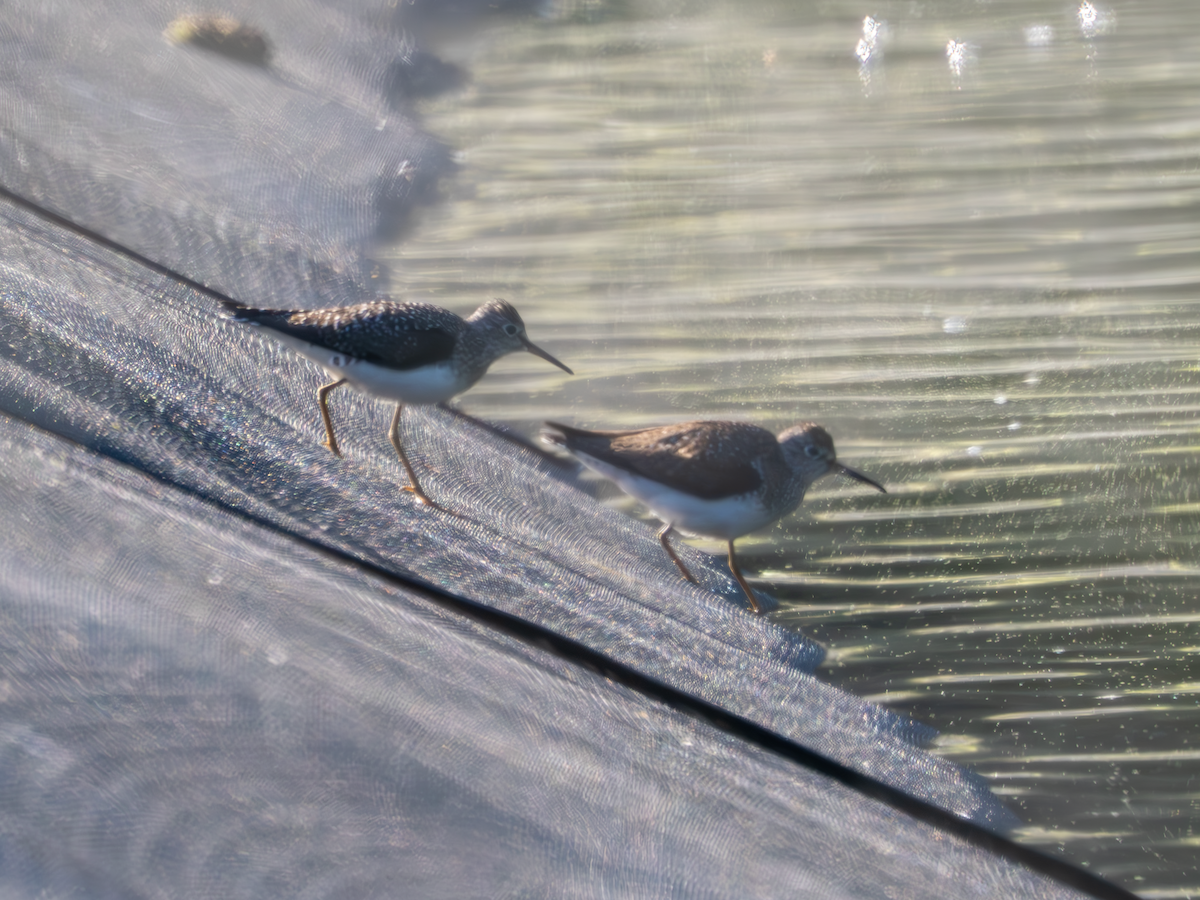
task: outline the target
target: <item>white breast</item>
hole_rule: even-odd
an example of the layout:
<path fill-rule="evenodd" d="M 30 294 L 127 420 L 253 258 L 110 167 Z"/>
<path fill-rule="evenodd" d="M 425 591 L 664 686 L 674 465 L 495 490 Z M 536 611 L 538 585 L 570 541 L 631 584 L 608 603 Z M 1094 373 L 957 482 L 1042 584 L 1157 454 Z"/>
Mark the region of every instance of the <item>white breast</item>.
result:
<path fill-rule="evenodd" d="M 455 369 L 447 363 L 406 370 L 395 370 L 351 357 L 338 351 L 305 342 L 292 336 L 272 331 L 272 336 L 324 369 L 334 378 L 344 378 L 355 388 L 370 395 L 407 404 L 433 404 L 450 399 L 470 387 L 456 373 Z"/>
<path fill-rule="evenodd" d="M 465 390 L 469 385 L 461 384 L 452 366 L 446 363 L 402 371 L 390 369 L 364 361 L 350 360 L 339 370 L 341 377 L 345 377 L 351 385 L 371 395 L 409 404 L 432 404 L 448 400 Z"/>
<path fill-rule="evenodd" d="M 660 519 L 686 533 L 706 537 L 730 540 L 762 528 L 777 518 L 764 509 L 757 494 L 751 493 L 715 500 L 706 500 L 662 485 L 649 479 L 628 472 L 577 451 L 576 456 L 588 467 L 618 484 L 623 490 L 643 503 Z"/>

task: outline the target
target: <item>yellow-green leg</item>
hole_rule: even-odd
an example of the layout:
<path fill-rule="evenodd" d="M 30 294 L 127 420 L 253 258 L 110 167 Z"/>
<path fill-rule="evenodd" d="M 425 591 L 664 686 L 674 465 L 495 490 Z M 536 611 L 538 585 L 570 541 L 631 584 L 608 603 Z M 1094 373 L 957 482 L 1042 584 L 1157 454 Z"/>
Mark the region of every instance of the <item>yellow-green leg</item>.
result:
<path fill-rule="evenodd" d="M 410 485 L 404 486 L 404 490 L 414 493 L 419 500 L 425 504 L 444 512 L 443 508 L 426 495 L 420 486 L 417 476 L 401 444 L 399 432 L 399 425 L 404 405 L 398 402 L 389 431 L 389 436 L 392 444 L 398 454 L 410 481 Z"/>
<path fill-rule="evenodd" d="M 673 529 L 673 525 L 668 523 L 664 527 L 659 533 L 660 542 L 670 557 L 675 563 L 685 578 L 692 583 L 699 583 L 675 552 L 669 541 L 669 537 Z"/>
<path fill-rule="evenodd" d="M 326 433 L 326 438 L 324 445 L 336 456 L 340 458 L 342 455 L 336 439 L 330 414 L 327 407 L 327 398 L 329 393 L 336 388 L 346 383 L 346 379 L 342 378 L 318 388 L 318 402 Z"/>
<path fill-rule="evenodd" d="M 734 576 L 743 589 L 750 603 L 752 610 L 756 613 L 761 613 L 762 609 L 755 596 L 750 586 L 744 577 L 736 561 L 734 550 L 734 540 L 728 540 L 728 564 Z"/>

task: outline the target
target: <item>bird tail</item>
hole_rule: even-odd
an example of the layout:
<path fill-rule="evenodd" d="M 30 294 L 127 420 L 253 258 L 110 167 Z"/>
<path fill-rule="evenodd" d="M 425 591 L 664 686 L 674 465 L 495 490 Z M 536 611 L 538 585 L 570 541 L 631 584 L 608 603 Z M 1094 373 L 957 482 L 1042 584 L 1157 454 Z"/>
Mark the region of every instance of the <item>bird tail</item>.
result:
<path fill-rule="evenodd" d="M 547 443 L 573 451 L 584 442 L 595 443 L 596 439 L 604 439 L 618 437 L 633 433 L 629 431 L 611 431 L 582 429 L 550 421 L 546 421 L 547 430 L 543 430 L 541 436 Z"/>
<path fill-rule="evenodd" d="M 230 299 L 223 298 L 218 301 L 225 316 L 236 321 L 248 321 L 247 314 L 252 314 L 259 311 L 241 305 Z"/>
<path fill-rule="evenodd" d="M 572 432 L 577 432 L 577 430 L 565 425 L 551 421 L 543 422 L 546 427 L 541 433 L 542 440 L 546 443 L 553 446 L 566 448 L 568 439 Z"/>
<path fill-rule="evenodd" d="M 236 322 L 255 324 L 272 324 L 281 320 L 286 320 L 292 311 L 284 310 L 266 309 L 243 306 L 231 300 L 223 299 L 220 302 L 225 317 Z"/>

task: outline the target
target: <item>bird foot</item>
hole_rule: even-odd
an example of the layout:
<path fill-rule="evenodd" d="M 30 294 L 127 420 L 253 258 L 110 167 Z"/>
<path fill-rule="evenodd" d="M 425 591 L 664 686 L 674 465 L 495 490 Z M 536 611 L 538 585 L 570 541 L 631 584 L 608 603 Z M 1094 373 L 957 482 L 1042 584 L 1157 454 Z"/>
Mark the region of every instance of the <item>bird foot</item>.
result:
<path fill-rule="evenodd" d="M 421 490 L 411 485 L 404 485 L 401 489 L 407 492 L 412 493 L 418 502 L 446 514 L 461 517 L 461 515 L 446 509 L 431 499 Z"/>

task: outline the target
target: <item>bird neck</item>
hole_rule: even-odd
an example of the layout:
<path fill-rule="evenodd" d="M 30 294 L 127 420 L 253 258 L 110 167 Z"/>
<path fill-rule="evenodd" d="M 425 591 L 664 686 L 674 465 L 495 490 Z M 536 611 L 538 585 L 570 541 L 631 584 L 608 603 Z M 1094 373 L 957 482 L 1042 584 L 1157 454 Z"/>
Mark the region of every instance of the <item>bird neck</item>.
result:
<path fill-rule="evenodd" d="M 487 337 L 480 329 L 468 327 L 459 336 L 453 352 L 453 362 L 456 367 L 472 385 L 483 376 L 497 355 L 491 351 Z"/>
<path fill-rule="evenodd" d="M 780 516 L 787 515 L 796 509 L 801 503 L 804 497 L 807 486 L 806 482 L 799 478 L 790 478 L 776 484 L 774 489 L 765 500 L 765 504 L 770 508 L 780 510 Z"/>
<path fill-rule="evenodd" d="M 764 503 L 768 508 L 781 510 L 780 515 L 786 515 L 800 505 L 809 483 L 803 472 L 799 471 L 781 456 L 776 456 L 764 465 L 763 470 L 764 482 L 767 486 L 767 494 L 764 498 Z"/>

